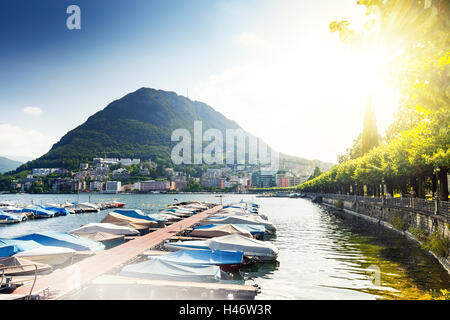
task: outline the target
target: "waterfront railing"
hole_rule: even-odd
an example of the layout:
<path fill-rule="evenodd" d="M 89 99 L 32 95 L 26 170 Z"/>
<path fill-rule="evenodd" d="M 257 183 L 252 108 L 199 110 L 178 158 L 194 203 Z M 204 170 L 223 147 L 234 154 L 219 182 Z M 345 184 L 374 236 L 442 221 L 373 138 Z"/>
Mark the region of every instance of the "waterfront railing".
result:
<path fill-rule="evenodd" d="M 333 194 L 315 193 L 306 193 L 309 197 L 320 196 L 336 200 L 340 199 L 343 201 L 367 203 L 383 205 L 383 206 L 397 208 L 406 208 L 432 215 L 441 215 L 450 218 L 450 204 L 446 201 L 441 201 L 438 199 L 432 200 L 410 197 L 389 198 L 385 197 L 376 197 L 352 195 Z"/>

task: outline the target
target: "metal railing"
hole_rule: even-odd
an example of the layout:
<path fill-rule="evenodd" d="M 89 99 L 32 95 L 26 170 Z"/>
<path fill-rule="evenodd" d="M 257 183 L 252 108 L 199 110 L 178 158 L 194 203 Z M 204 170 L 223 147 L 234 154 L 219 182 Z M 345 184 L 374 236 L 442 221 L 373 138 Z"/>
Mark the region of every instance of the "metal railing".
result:
<path fill-rule="evenodd" d="M 364 196 L 334 194 L 312 193 L 305 193 L 309 196 L 320 196 L 331 199 L 340 199 L 344 201 L 368 203 L 374 204 L 374 203 L 388 207 L 403 208 L 407 208 L 422 212 L 431 215 L 441 215 L 450 218 L 450 203 L 446 201 L 434 200 L 429 200 L 418 198 L 410 198 L 412 197 L 404 198 L 384 198 Z"/>

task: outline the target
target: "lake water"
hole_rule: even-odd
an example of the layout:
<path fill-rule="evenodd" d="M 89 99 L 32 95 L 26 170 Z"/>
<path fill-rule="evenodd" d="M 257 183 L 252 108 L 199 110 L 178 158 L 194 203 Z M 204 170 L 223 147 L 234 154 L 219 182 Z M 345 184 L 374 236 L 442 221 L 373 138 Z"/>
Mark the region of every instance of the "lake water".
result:
<path fill-rule="evenodd" d="M 175 194 L 127 195 L 82 194 L 78 195 L 0 195 L 0 200 L 11 200 L 26 204 L 39 204 L 48 202 L 59 203 L 67 201 L 94 202 L 109 201 L 113 199 L 127 203 L 126 208 L 138 208 L 150 213 L 173 202 L 175 198 L 179 201 L 192 200 L 229 203 L 244 200 L 253 201 L 260 204 L 260 213 L 266 215 L 278 228 L 276 237 L 270 239 L 280 250 L 277 262 L 257 265 L 250 268 L 244 268 L 241 272 L 247 284 L 257 283 L 261 288 L 261 292 L 256 299 L 430 299 L 429 290 L 450 289 L 450 276 L 434 257 L 420 249 L 419 245 L 394 232 L 358 218 L 352 218 L 329 212 L 305 199 L 271 198 L 256 198 L 251 195 L 237 195 L 227 194 L 220 198 L 210 194 Z M 0 238 L 13 237 L 37 231 L 47 230 L 68 231 L 87 223 L 101 221 L 108 211 L 102 211 L 98 213 L 86 213 L 32 221 L 0 227 Z"/>

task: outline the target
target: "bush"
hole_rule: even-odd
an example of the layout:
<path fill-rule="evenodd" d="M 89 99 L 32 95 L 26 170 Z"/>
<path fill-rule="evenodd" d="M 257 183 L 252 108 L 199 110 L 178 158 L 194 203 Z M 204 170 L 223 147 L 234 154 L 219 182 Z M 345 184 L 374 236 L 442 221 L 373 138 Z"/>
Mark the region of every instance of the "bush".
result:
<path fill-rule="evenodd" d="M 432 252 L 438 256 L 441 257 L 445 257 L 448 255 L 448 251 L 450 243 L 450 240 L 440 235 L 439 233 L 435 232 L 429 237 L 428 238 L 426 242 L 423 246 L 423 248 Z"/>
<path fill-rule="evenodd" d="M 395 229 L 403 231 L 407 230 L 408 226 L 408 223 L 406 218 L 401 217 L 396 211 L 391 218 L 390 221 L 390 222 Z"/>
<path fill-rule="evenodd" d="M 422 229 L 420 228 L 410 227 L 409 230 L 410 233 L 418 239 L 418 240 L 423 242 L 428 240 L 428 236 L 426 232 Z"/>

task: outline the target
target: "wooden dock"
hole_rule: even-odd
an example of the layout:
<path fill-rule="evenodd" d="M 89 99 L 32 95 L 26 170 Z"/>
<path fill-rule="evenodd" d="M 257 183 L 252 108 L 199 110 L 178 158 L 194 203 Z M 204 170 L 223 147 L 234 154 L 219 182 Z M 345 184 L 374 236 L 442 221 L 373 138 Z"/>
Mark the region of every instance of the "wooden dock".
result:
<path fill-rule="evenodd" d="M 129 241 L 119 246 L 103 251 L 96 252 L 96 254 L 81 261 L 47 275 L 38 278 L 33 288 L 32 295 L 47 288 L 51 295 L 52 299 L 61 299 L 68 298 L 69 294 L 87 284 L 91 281 L 113 269 L 119 267 L 129 261 L 166 240 L 181 232 L 220 210 L 223 206 L 221 205 L 215 207 L 196 214 L 170 225 L 166 227 Z M 16 289 L 13 294 L 20 295 L 29 294 L 33 284 L 27 284 Z"/>

